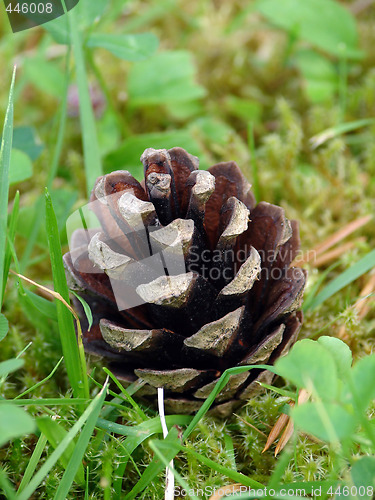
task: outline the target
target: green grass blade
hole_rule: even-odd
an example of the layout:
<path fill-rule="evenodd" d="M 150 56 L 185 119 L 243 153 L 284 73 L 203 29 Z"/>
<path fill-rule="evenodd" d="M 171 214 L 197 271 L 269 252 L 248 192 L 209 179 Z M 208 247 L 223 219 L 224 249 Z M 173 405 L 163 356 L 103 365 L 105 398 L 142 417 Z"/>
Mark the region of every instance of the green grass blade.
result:
<path fill-rule="evenodd" d="M 56 300 L 56 304 L 60 337 L 67 371 L 68 375 L 75 397 L 89 397 L 88 380 L 86 370 L 85 360 L 80 354 L 74 326 L 73 317 L 71 313 L 61 301 Z M 69 293 L 63 265 L 61 247 L 57 222 L 50 196 L 46 190 L 46 225 L 52 272 L 55 291 L 59 293 L 65 301 L 69 304 Z"/>
<path fill-rule="evenodd" d="M 4 261 L 3 284 L 3 296 L 4 296 L 6 284 L 9 272 L 12 257 L 9 242 L 14 243 L 16 229 L 18 220 L 19 209 L 19 205 L 20 195 L 18 190 L 14 199 L 14 203 L 12 213 L 10 217 L 8 231 L 8 243 L 6 247 L 5 257 Z"/>
<path fill-rule="evenodd" d="M 0 154 L 0 311 L 3 301 L 4 277 L 4 267 L 6 255 L 6 240 L 7 230 L 8 208 L 9 174 L 13 134 L 13 115 L 14 107 L 13 103 L 14 95 L 14 88 L 16 68 L 14 68 L 10 90 L 7 110 L 4 123 Z"/>
<path fill-rule="evenodd" d="M 29 405 L 36 406 L 63 406 L 67 405 L 69 406 L 80 405 L 90 403 L 91 400 L 84 398 L 39 398 L 37 399 L 22 399 L 12 400 L 12 404 L 19 406 L 31 406 Z M 0 405 L 9 402 L 8 400 L 0 400 Z"/>
<path fill-rule="evenodd" d="M 78 87 L 80 116 L 83 143 L 84 163 L 86 178 L 87 195 L 90 194 L 95 182 L 96 178 L 102 175 L 102 169 L 101 158 L 95 122 L 95 117 L 91 101 L 82 43 L 82 38 L 76 20 L 76 14 L 73 8 L 68 14 L 70 25 L 70 34 L 75 61 L 76 74 Z"/>
<path fill-rule="evenodd" d="M 103 369 L 104 371 L 118 387 L 127 400 L 137 412 L 139 416 L 142 420 L 146 421 L 149 419 L 148 418 L 131 396 L 130 396 L 126 390 L 122 385 L 112 373 L 110 370 L 104 367 Z"/>
<path fill-rule="evenodd" d="M 302 307 L 303 312 L 307 311 L 310 307 L 310 303 L 311 304 L 318 293 L 319 290 L 329 273 L 339 265 L 338 261 L 334 263 L 321 273 L 317 280 L 311 288 L 304 298 L 303 302 Z"/>
<path fill-rule="evenodd" d="M 55 450 L 67 435 L 68 431 L 64 428 L 63 422 L 58 422 L 47 416 L 41 416 L 37 421 L 39 430 L 45 435 L 52 448 Z M 64 470 L 65 470 L 71 458 L 75 452 L 76 446 L 76 441 L 73 440 L 61 456 L 59 461 Z M 81 486 L 85 484 L 83 464 L 81 466 L 74 476 L 75 481 Z"/>
<path fill-rule="evenodd" d="M 224 466 L 223 466 L 190 448 L 185 447 L 181 445 L 178 445 L 180 450 L 194 457 L 199 461 L 213 470 L 217 472 L 226 476 L 234 481 L 242 484 L 249 487 L 254 488 L 264 488 L 264 485 L 257 481 L 248 477 L 243 474 Z M 162 448 L 166 449 L 166 443 L 159 441 L 159 449 Z"/>
<path fill-rule="evenodd" d="M 73 454 L 69 462 L 58 488 L 54 497 L 54 500 L 65 500 L 75 476 L 82 466 L 82 460 L 90 440 L 106 395 L 106 390 L 108 383 L 106 382 L 104 389 L 100 398 L 99 398 L 98 403 L 88 417 L 85 427 L 80 435 Z"/>
<path fill-rule="evenodd" d="M 254 124 L 249 122 L 248 127 L 248 146 L 250 154 L 251 173 L 252 175 L 251 181 L 252 183 L 252 189 L 257 203 L 261 202 L 261 189 L 259 179 L 259 172 L 256 155 L 254 140 Z"/>
<path fill-rule="evenodd" d="M 223 373 L 218 380 L 214 388 L 190 423 L 183 435 L 183 440 L 187 439 L 196 426 L 200 420 L 207 412 L 214 401 L 218 393 L 224 388 L 232 374 L 237 374 L 254 368 L 257 369 L 265 369 L 270 371 L 276 373 L 275 369 L 271 366 L 258 364 L 260 365 L 249 365 L 240 367 L 236 367 L 230 368 L 223 372 Z"/>
<path fill-rule="evenodd" d="M 51 470 L 72 441 L 88 420 L 91 415 L 99 410 L 99 412 L 106 394 L 106 387 L 104 387 L 102 391 L 97 395 L 91 403 L 58 446 L 48 458 L 29 483 L 21 493 L 17 494 L 17 500 L 26 500 L 31 496 Z"/>
<path fill-rule="evenodd" d="M 325 143 L 327 141 L 331 139 L 341 135 L 358 129 L 367 126 L 375 125 L 375 118 L 367 118 L 346 123 L 342 123 L 334 127 L 328 129 L 314 136 L 310 139 L 310 143 L 313 149 L 314 149 Z"/>
<path fill-rule="evenodd" d="M 18 493 L 21 493 L 29 482 L 30 482 L 34 474 L 37 467 L 42 454 L 47 443 L 47 438 L 42 434 L 41 434 L 36 445 L 32 455 L 29 461 L 24 474 L 22 480 L 18 489 Z"/>
<path fill-rule="evenodd" d="M 52 378 L 52 377 L 60 365 L 63 359 L 64 358 L 61 358 L 53 369 L 49 375 L 42 380 L 31 387 L 30 387 L 25 391 L 17 396 L 16 396 L 15 400 L 22 398 L 34 390 L 42 385 L 47 381 Z"/>
<path fill-rule="evenodd" d="M 329 283 L 310 303 L 308 309 L 312 310 L 319 306 L 326 300 L 346 286 L 370 270 L 375 266 L 375 250 L 372 250 L 357 262 Z"/>
<path fill-rule="evenodd" d="M 127 426 L 99 418 L 97 422 L 98 427 L 111 432 L 121 435 L 135 437 L 139 438 L 139 444 L 153 435 L 162 433 L 162 429 L 160 421 L 160 417 L 156 417 L 135 426 Z M 187 415 L 167 415 L 165 418 L 168 426 L 179 425 L 186 425 L 192 421 L 192 417 Z"/>

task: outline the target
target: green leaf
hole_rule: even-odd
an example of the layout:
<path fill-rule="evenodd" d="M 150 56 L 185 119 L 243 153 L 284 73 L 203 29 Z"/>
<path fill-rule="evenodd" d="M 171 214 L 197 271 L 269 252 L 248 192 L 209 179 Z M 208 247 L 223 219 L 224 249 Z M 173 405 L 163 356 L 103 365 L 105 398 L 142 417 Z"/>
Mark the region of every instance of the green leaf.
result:
<path fill-rule="evenodd" d="M 316 341 L 323 346 L 328 350 L 335 361 L 338 375 L 342 380 L 346 379 L 350 373 L 351 368 L 352 364 L 352 354 L 350 348 L 344 342 L 337 338 L 333 337 L 326 336 L 322 336 Z"/>
<path fill-rule="evenodd" d="M 77 28 L 82 32 L 91 27 L 102 15 L 107 5 L 107 0 L 79 0 L 78 5 L 74 9 L 74 14 L 77 18 Z M 64 15 L 43 25 L 43 28 L 47 30 L 55 40 L 57 42 L 61 44 L 69 44 L 69 25 L 67 15 Z"/>
<path fill-rule="evenodd" d="M 13 133 L 13 140 L 12 144 L 13 148 L 21 151 L 27 154 L 30 159 L 34 161 L 39 157 L 44 148 L 40 141 L 34 128 L 27 126 L 22 126 L 14 128 Z"/>
<path fill-rule="evenodd" d="M 11 158 L 13 131 L 13 95 L 16 69 L 14 69 L 9 96 L 8 105 L 5 118 L 0 151 L 0 310 L 3 300 L 3 286 L 4 276 L 3 272 L 6 254 L 6 238 L 7 230 L 8 208 L 9 174 Z"/>
<path fill-rule="evenodd" d="M 206 139 L 215 144 L 215 143 L 223 145 L 229 142 L 231 136 L 234 136 L 234 132 L 232 128 L 224 122 L 218 119 L 211 117 L 201 117 L 194 121 L 191 125 L 192 129 L 196 128 L 199 132 L 199 137 Z"/>
<path fill-rule="evenodd" d="M 292 410 L 291 415 L 295 423 L 300 429 L 313 435 L 327 442 L 335 442 L 349 438 L 355 429 L 357 422 L 355 415 L 351 414 L 341 406 L 335 403 L 308 402 L 297 406 Z"/>
<path fill-rule="evenodd" d="M 194 155 L 201 156 L 201 151 L 199 145 L 190 132 L 182 129 L 183 130 L 173 130 L 166 132 L 144 134 L 140 134 L 136 136 L 130 137 L 124 141 L 120 147 L 110 152 L 104 159 L 104 169 L 106 173 L 118 169 L 128 169 L 133 175 L 139 179 L 143 179 L 143 166 L 140 161 L 140 157 L 146 148 L 151 147 L 158 149 L 164 148 L 169 149 L 178 146 L 182 147 Z M 209 166 L 204 164 L 204 167 Z"/>
<path fill-rule="evenodd" d="M 310 391 L 315 395 L 323 399 L 334 399 L 338 391 L 338 386 L 337 371 L 335 361 L 327 349 L 317 342 L 309 339 L 305 339 L 296 343 L 291 350 L 288 355 L 280 359 L 275 363 L 275 367 L 278 374 L 290 381 L 300 388 L 305 388 Z"/>
<path fill-rule="evenodd" d="M 191 54 L 186 51 L 166 51 L 158 53 L 144 61 L 132 66 L 128 79 L 128 83 L 129 103 L 134 106 L 139 106 L 155 104 L 164 104 L 174 102 L 188 101 L 202 97 L 206 94 L 206 90 L 195 82 L 196 69 Z"/>
<path fill-rule="evenodd" d="M 262 104 L 254 100 L 242 98 L 238 97 L 234 95 L 230 95 L 225 99 L 225 104 L 230 113 L 243 120 L 247 122 L 257 123 L 260 122 L 262 111 Z"/>
<path fill-rule="evenodd" d="M 32 177 L 33 173 L 33 166 L 29 156 L 25 153 L 17 149 L 12 149 L 12 153 L 10 169 L 9 176 L 9 184 L 15 184 L 24 181 Z"/>
<path fill-rule="evenodd" d="M 372 400 L 375 399 L 375 386 L 374 382 L 375 366 L 375 354 L 363 358 L 356 362 L 351 370 L 351 384 L 346 389 L 342 400 L 346 403 L 351 402 L 358 412 L 359 411 L 364 412 Z"/>
<path fill-rule="evenodd" d="M 67 16 L 65 15 L 62 16 L 42 25 L 45 30 L 50 33 L 50 34 L 57 43 L 62 44 L 69 44 L 69 28 Z"/>
<path fill-rule="evenodd" d="M 89 332 L 91 328 L 93 323 L 93 317 L 92 312 L 89 305 L 85 300 L 72 290 L 70 290 L 73 295 L 78 299 L 81 304 L 84 310 L 88 323 L 88 330 Z"/>
<path fill-rule="evenodd" d="M 321 102 L 325 101 L 333 96 L 337 90 L 338 76 L 335 67 L 331 61 L 314 51 L 310 50 L 301 50 L 293 55 L 293 59 L 305 79 L 306 84 L 305 89 L 307 95 L 312 102 Z"/>
<path fill-rule="evenodd" d="M 354 485 L 358 487 L 358 492 L 363 489 L 360 487 L 365 487 L 367 491 L 367 487 L 375 487 L 375 457 L 371 456 L 366 456 L 361 458 L 352 465 L 351 472 L 351 477 Z M 363 495 L 360 496 L 360 498 L 364 498 L 373 499 L 373 492 L 369 490 L 370 495 L 367 492 Z"/>
<path fill-rule="evenodd" d="M 358 37 L 355 19 L 348 10 L 333 0 L 293 0 L 258 0 L 255 5 L 255 9 L 264 15 L 274 25 L 296 35 L 301 39 L 308 41 L 313 45 L 333 55 L 359 58 L 361 54 L 358 49 Z"/>
<path fill-rule="evenodd" d="M 39 430 L 44 434 L 51 445 L 55 449 L 68 434 L 68 432 L 57 421 L 53 420 L 49 417 L 41 417 L 36 420 Z M 75 441 L 71 441 L 59 459 L 65 470 L 73 453 L 75 449 L 76 443 Z M 83 485 L 85 481 L 84 476 L 84 471 L 82 462 L 75 477 L 77 482 L 81 485 Z"/>
<path fill-rule="evenodd" d="M 141 61 L 151 56 L 157 50 L 159 42 L 158 38 L 153 33 L 135 34 L 106 34 L 92 33 L 85 44 L 91 48 L 99 47 L 109 51 L 118 58 L 130 61 Z"/>
<path fill-rule="evenodd" d="M 0 426 L 1 430 L 0 437 L 0 448 L 10 440 L 32 433 L 35 428 L 35 424 L 31 416 L 22 409 L 9 403 L 0 406 Z"/>
<path fill-rule="evenodd" d="M 370 270 L 375 266 L 375 250 L 372 250 L 357 262 L 334 279 L 311 301 L 308 309 L 312 310 L 319 306 L 326 300 L 346 286 Z"/>
<path fill-rule="evenodd" d="M 18 370 L 24 365 L 24 360 L 22 359 L 17 358 L 13 358 L 7 360 L 0 363 L 0 376 L 5 378 L 9 375 L 8 374 Z"/>
<path fill-rule="evenodd" d="M 0 341 L 4 339 L 7 334 L 9 330 L 9 324 L 7 319 L 4 315 L 0 313 Z"/>
<path fill-rule="evenodd" d="M 57 315 L 56 304 L 36 294 L 29 290 L 25 289 L 25 293 L 29 300 L 32 305 L 41 313 L 45 316 L 57 322 Z"/>
<path fill-rule="evenodd" d="M 58 65 L 44 59 L 39 55 L 33 58 L 26 58 L 23 69 L 26 77 L 38 90 L 44 93 L 60 99 L 64 91 L 64 74 L 61 70 Z"/>

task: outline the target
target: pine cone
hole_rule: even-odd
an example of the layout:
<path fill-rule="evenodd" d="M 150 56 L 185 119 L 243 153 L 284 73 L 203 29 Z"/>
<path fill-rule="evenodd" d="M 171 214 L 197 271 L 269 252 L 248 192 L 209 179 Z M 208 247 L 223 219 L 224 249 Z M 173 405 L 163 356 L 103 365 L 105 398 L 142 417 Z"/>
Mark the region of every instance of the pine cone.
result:
<path fill-rule="evenodd" d="M 234 162 L 220 163 L 204 171 L 198 169 L 198 159 L 180 148 L 157 150 L 149 148 L 141 156 L 146 180 L 141 184 L 126 171 L 116 171 L 99 178 L 91 195 L 90 213 L 95 215 L 101 228 L 75 229 L 70 242 L 70 251 L 64 258 L 69 284 L 90 305 L 94 318 L 94 325 L 82 335 L 86 351 L 107 358 L 117 376 L 128 383 L 140 378 L 146 381 L 140 396 L 155 403 L 157 387 L 164 387 L 166 394 L 165 404 L 167 412 L 188 413 L 197 411 L 214 386 L 223 371 L 230 367 L 252 364 L 271 364 L 286 352 L 295 341 L 302 323 L 302 314 L 299 308 L 305 283 L 305 271 L 290 266 L 299 248 L 298 223 L 286 220 L 283 208 L 264 202 L 256 204 L 248 183 Z M 256 381 L 270 382 L 273 376 L 269 371 L 252 370 L 231 377 L 227 385 L 215 400 L 215 413 L 224 416 L 253 396 L 259 387 Z M 85 314 L 77 300 L 75 304 L 84 322 Z"/>

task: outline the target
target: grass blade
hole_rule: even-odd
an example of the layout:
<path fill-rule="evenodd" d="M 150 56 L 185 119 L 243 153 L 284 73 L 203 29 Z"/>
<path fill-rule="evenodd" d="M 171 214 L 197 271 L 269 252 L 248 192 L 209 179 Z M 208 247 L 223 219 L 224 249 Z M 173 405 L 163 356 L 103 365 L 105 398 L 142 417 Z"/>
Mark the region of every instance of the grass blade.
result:
<path fill-rule="evenodd" d="M 372 250 L 357 262 L 333 280 L 309 303 L 308 309 L 312 310 L 319 306 L 326 300 L 346 286 L 370 270 L 375 266 L 375 250 Z"/>
<path fill-rule="evenodd" d="M 24 474 L 22 480 L 18 489 L 18 493 L 22 492 L 33 476 L 37 467 L 42 454 L 47 443 L 47 438 L 42 434 L 41 434 L 36 445 L 32 455 L 29 461 Z"/>
<path fill-rule="evenodd" d="M 73 8 L 68 14 L 70 25 L 70 34 L 75 61 L 76 74 L 79 98 L 79 106 L 83 145 L 84 161 L 86 180 L 87 194 L 90 194 L 95 182 L 96 178 L 102 175 L 102 168 L 100 152 L 97 135 L 94 112 L 92 107 L 83 51 L 81 34 L 76 23 L 76 14 Z"/>
<path fill-rule="evenodd" d="M 82 466 L 82 460 L 90 440 L 106 395 L 106 388 L 108 383 L 108 379 L 103 389 L 102 394 L 98 401 L 97 405 L 93 409 L 87 420 L 85 427 L 80 435 L 73 454 L 70 460 L 54 497 L 54 500 L 65 500 L 75 476 Z"/>
<path fill-rule="evenodd" d="M 6 249 L 4 262 L 3 281 L 3 296 L 4 298 L 5 289 L 10 267 L 12 257 L 9 243 L 12 244 L 14 243 L 16 229 L 18 220 L 19 209 L 19 205 L 20 195 L 18 190 L 14 199 L 14 203 L 12 213 L 10 217 L 9 223 L 8 234 L 8 244 L 6 245 Z"/>
<path fill-rule="evenodd" d="M 89 398 L 88 380 L 87 377 L 85 360 L 80 353 L 77 341 L 72 314 L 60 300 L 56 300 L 56 304 L 60 337 L 67 371 L 71 386 L 75 397 Z M 59 234 L 56 217 L 54 211 L 51 198 L 46 190 L 46 225 L 51 262 L 54 286 L 55 291 L 59 293 L 65 301 L 69 304 L 69 293 L 63 265 L 61 247 Z"/>
<path fill-rule="evenodd" d="M 9 174 L 13 134 L 13 113 L 14 107 L 13 103 L 14 95 L 14 88 L 16 68 L 14 68 L 10 90 L 7 110 L 4 123 L 0 154 L 0 311 L 3 300 L 4 278 L 4 267 L 6 255 L 6 243 L 8 211 Z"/>
<path fill-rule="evenodd" d="M 106 385 L 102 391 L 98 394 L 70 430 L 66 436 L 38 471 L 30 482 L 21 493 L 17 494 L 17 500 L 26 500 L 31 497 L 31 496 L 59 459 L 78 433 L 88 420 L 90 416 L 94 413 L 96 414 L 97 410 L 101 408 L 106 394 Z"/>
<path fill-rule="evenodd" d="M 52 419 L 47 416 L 38 417 L 38 428 L 47 439 L 52 448 L 56 449 L 63 439 L 67 436 L 68 432 L 64 427 L 62 423 Z M 73 440 L 61 456 L 59 461 L 64 470 L 66 469 L 71 458 L 75 452 L 76 446 L 75 440 Z M 73 477 L 78 485 L 83 486 L 85 482 L 83 465 L 82 465 Z"/>
<path fill-rule="evenodd" d="M 252 187 L 256 201 L 259 203 L 261 200 L 261 189 L 259 179 L 259 171 L 257 162 L 256 155 L 254 140 L 254 127 L 253 123 L 248 123 L 248 147 L 250 154 L 251 173 L 252 175 L 251 179 L 252 181 Z"/>
<path fill-rule="evenodd" d="M 313 149 L 315 149 L 329 140 L 336 137 L 341 135 L 358 129 L 367 126 L 372 126 L 375 122 L 375 118 L 367 118 L 359 120 L 340 124 L 334 127 L 328 129 L 314 136 L 310 139 L 310 143 Z"/>
<path fill-rule="evenodd" d="M 27 390 L 20 394 L 16 396 L 15 400 L 22 398 L 45 383 L 47 381 L 52 378 L 54 374 L 60 365 L 63 359 L 62 357 L 55 366 L 49 375 L 39 382 L 28 388 Z"/>

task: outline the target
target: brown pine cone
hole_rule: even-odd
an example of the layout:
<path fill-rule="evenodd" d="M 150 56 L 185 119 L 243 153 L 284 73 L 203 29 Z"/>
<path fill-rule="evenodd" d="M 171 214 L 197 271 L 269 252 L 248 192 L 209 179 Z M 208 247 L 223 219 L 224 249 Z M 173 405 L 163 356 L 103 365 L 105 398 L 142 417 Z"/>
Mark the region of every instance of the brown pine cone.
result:
<path fill-rule="evenodd" d="M 90 331 L 83 331 L 85 351 L 108 358 L 111 368 L 120 379 L 130 383 L 139 377 L 146 382 L 140 392 L 142 397 L 151 402 L 156 400 L 157 387 L 165 387 L 165 407 L 168 412 L 189 413 L 196 411 L 210 393 L 223 371 L 230 367 L 252 364 L 271 364 L 288 350 L 295 341 L 302 323 L 302 314 L 299 308 L 305 283 L 305 271 L 290 266 L 300 247 L 297 221 L 287 221 L 283 208 L 264 202 L 256 204 L 248 183 L 234 162 L 220 163 L 204 171 L 198 169 L 198 159 L 181 148 L 157 150 L 149 148 L 141 156 L 146 180 L 141 184 L 126 171 L 116 171 L 99 178 L 92 193 L 87 217 L 97 221 L 73 232 L 70 244 L 71 252 L 64 256 L 69 284 L 90 306 L 95 320 Z M 224 416 L 253 396 L 259 386 L 256 381 L 270 382 L 274 375 L 261 369 L 231 376 L 229 383 L 215 399 L 215 413 Z M 86 318 L 77 300 L 76 305 L 84 324 Z"/>

